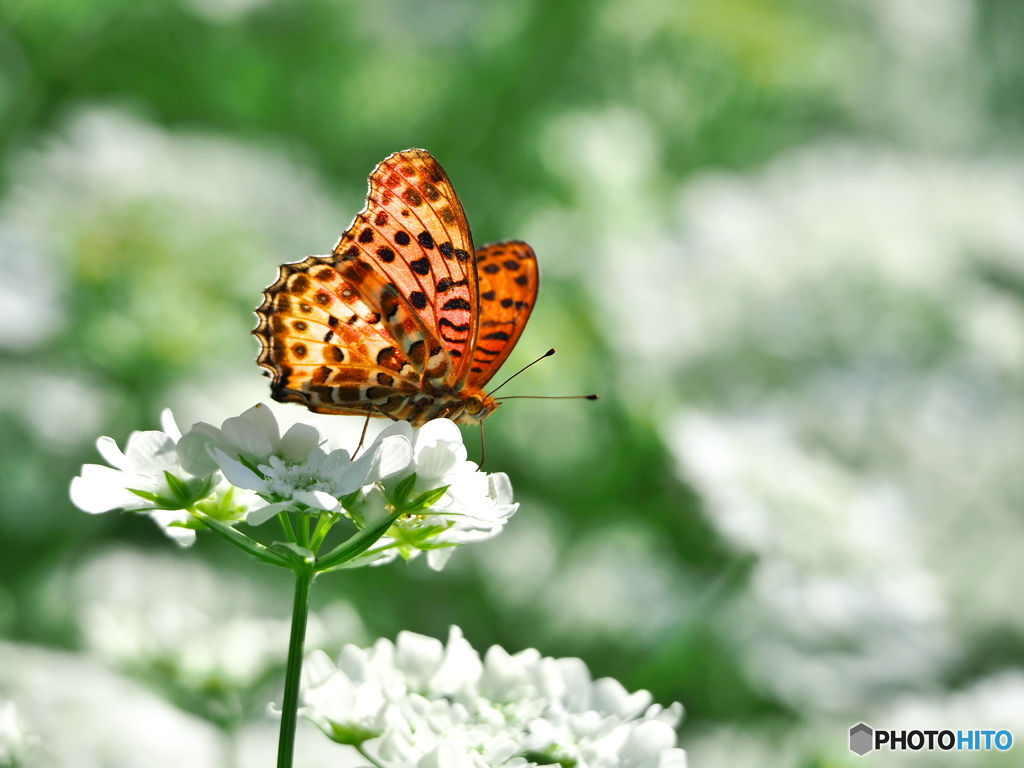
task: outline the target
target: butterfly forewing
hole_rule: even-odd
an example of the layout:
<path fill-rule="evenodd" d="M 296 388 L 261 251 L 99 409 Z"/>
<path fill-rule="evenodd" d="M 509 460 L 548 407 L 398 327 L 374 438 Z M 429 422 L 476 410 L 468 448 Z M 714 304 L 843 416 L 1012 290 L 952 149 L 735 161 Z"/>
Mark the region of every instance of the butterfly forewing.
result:
<path fill-rule="evenodd" d="M 477 254 L 477 265 L 480 295 L 477 342 L 467 385 L 471 388 L 481 388 L 490 380 L 511 352 L 523 331 L 535 303 L 539 285 L 539 273 L 533 248 L 521 241 L 508 241 L 482 247 Z"/>
<path fill-rule="evenodd" d="M 381 414 L 419 424 L 446 414 L 459 421 L 480 421 L 498 405 L 480 391 L 508 355 L 521 334 L 537 295 L 538 275 L 533 251 L 526 244 L 514 241 L 485 247 L 476 254 L 463 208 L 446 173 L 427 151 L 412 149 L 390 155 L 370 174 L 368 201 L 329 256 L 315 256 L 280 268 L 278 280 L 265 291 L 255 332 L 262 347 L 258 362 L 272 375 L 272 393 L 276 400 L 302 403 L 317 412 Z"/>
<path fill-rule="evenodd" d="M 380 163 L 371 175 L 367 205 L 334 249 L 342 273 L 349 281 L 359 283 L 371 302 L 381 306 L 387 324 L 408 356 L 418 356 L 417 342 L 422 340 L 427 347 L 423 373 L 437 388 L 461 385 L 468 371 L 477 311 L 477 295 L 472 238 L 461 203 L 447 175 L 435 159 L 423 150 L 409 150 L 394 154 Z M 410 316 L 421 334 L 406 334 Z"/>

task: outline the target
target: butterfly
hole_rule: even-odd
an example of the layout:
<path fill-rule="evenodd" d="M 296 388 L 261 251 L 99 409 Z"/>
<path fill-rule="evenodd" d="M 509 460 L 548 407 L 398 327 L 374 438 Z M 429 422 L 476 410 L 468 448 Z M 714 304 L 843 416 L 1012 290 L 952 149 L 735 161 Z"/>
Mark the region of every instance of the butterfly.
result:
<path fill-rule="evenodd" d="M 519 340 L 536 301 L 540 278 L 535 253 L 527 243 L 513 240 L 474 248 L 470 227 L 455 189 L 441 165 L 424 149 L 410 149 L 387 156 L 370 174 L 367 202 L 330 254 L 283 265 L 256 312 L 260 322 L 253 332 L 262 345 L 257 361 L 270 375 L 272 396 L 276 401 L 301 403 L 316 413 L 384 416 L 418 425 L 442 416 L 458 423 L 480 423 L 501 404 L 483 390 Z"/>

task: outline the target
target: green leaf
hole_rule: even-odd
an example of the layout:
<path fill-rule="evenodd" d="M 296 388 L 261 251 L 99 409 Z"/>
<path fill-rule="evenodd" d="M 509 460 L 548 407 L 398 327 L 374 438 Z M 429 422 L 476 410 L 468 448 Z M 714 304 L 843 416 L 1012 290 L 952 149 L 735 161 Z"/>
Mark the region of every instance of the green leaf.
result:
<path fill-rule="evenodd" d="M 404 511 L 408 513 L 417 513 L 427 509 L 440 500 L 451 486 L 445 486 L 440 488 L 428 491 L 424 493 L 415 500 L 404 507 Z"/>
<path fill-rule="evenodd" d="M 324 572 L 338 567 L 360 555 L 367 550 L 386 533 L 393 523 L 401 516 L 402 512 L 396 512 L 377 525 L 360 531 L 336 547 L 324 556 L 317 559 L 316 572 Z"/>
<path fill-rule="evenodd" d="M 414 488 L 417 476 L 414 472 L 413 474 L 401 481 L 395 490 L 390 500 L 395 508 L 402 508 Z"/>
<path fill-rule="evenodd" d="M 270 564 L 295 570 L 291 560 L 281 554 L 272 551 L 234 528 L 199 511 L 192 510 L 192 514 L 202 521 L 213 531 L 258 560 Z"/>
<path fill-rule="evenodd" d="M 269 550 L 275 554 L 283 556 L 293 564 L 293 568 L 296 567 L 308 568 L 315 560 L 315 555 L 312 551 L 293 542 L 283 542 L 277 541 L 270 545 Z"/>
<path fill-rule="evenodd" d="M 360 496 L 362 492 L 360 489 L 339 499 L 340 503 L 345 509 L 350 511 Z"/>
<path fill-rule="evenodd" d="M 239 462 L 252 471 L 261 479 L 267 479 L 263 472 L 259 469 L 257 465 L 242 455 L 236 455 Z"/>
<path fill-rule="evenodd" d="M 186 483 L 165 469 L 164 474 L 167 483 L 172 493 L 183 508 L 187 506 L 192 502 L 193 498 L 192 492 Z"/>
<path fill-rule="evenodd" d="M 174 510 L 182 508 L 178 503 L 155 493 L 137 489 L 127 488 L 128 491 L 156 505 L 160 509 Z"/>
<path fill-rule="evenodd" d="M 330 731 L 325 733 L 331 740 L 344 745 L 359 746 L 366 741 L 378 737 L 381 732 L 364 729 L 358 726 L 344 726 L 331 722 L 330 725 Z"/>

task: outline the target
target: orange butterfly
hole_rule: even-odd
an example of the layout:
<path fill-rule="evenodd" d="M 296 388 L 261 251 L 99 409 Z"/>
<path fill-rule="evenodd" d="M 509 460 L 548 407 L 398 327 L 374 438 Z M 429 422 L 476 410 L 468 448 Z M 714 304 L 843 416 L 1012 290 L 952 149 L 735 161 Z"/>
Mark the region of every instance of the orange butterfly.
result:
<path fill-rule="evenodd" d="M 540 280 L 535 255 L 528 244 L 514 240 L 485 246 L 476 251 L 462 205 L 444 169 L 426 150 L 410 149 L 390 155 L 370 175 L 367 202 L 329 256 L 311 256 L 300 262 L 280 266 L 278 280 L 265 291 L 255 334 L 262 346 L 257 362 L 270 373 L 273 399 L 283 402 L 298 402 L 319 413 L 381 415 L 418 425 L 443 416 L 459 423 L 480 423 L 501 404 L 482 390 L 510 353 L 522 333 L 535 302 Z"/>

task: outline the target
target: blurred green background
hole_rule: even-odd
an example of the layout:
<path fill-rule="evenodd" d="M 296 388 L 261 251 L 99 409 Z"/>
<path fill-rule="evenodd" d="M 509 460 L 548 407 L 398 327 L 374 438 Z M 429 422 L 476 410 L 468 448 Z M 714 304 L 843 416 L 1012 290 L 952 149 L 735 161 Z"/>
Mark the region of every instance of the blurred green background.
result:
<path fill-rule="evenodd" d="M 47 0 L 0 3 L 0 632 L 0 690 L 40 738 L 39 765 L 269 765 L 274 726 L 263 708 L 277 693 L 290 585 L 208 536 L 183 553 L 137 515 L 88 516 L 71 507 L 66 488 L 83 462 L 96 462 L 95 437 L 158 427 L 159 410 L 170 405 L 182 426 L 234 416 L 269 394 L 255 362 L 254 309 L 280 263 L 327 251 L 362 204 L 368 172 L 391 151 L 427 147 L 449 171 L 480 243 L 518 237 L 534 245 L 544 274 L 538 309 L 505 370 L 509 374 L 553 345 L 560 353 L 517 379 L 513 394 L 602 393 L 599 403 L 515 401 L 488 421 L 488 469 L 509 473 L 522 507 L 500 538 L 459 551 L 441 575 L 417 561 L 323 578 L 317 585 L 314 642 L 327 649 L 411 630 L 443 638 L 458 623 L 474 645 L 583 657 L 593 671 L 687 707 L 680 738 L 693 766 L 859 766 L 846 747 L 847 728 L 861 720 L 886 728 L 1007 728 L 1024 739 L 1024 471 L 1024 6 L 1017 0 L 509 0 Z M 1011 765 L 1011 753 L 873 755 L 879 765 Z M 282 421 L 311 420 L 332 436 L 356 435 L 360 420 L 316 418 L 293 406 L 276 409 Z M 303 765 L 331 765 L 337 748 L 309 730 L 300 733 Z"/>

